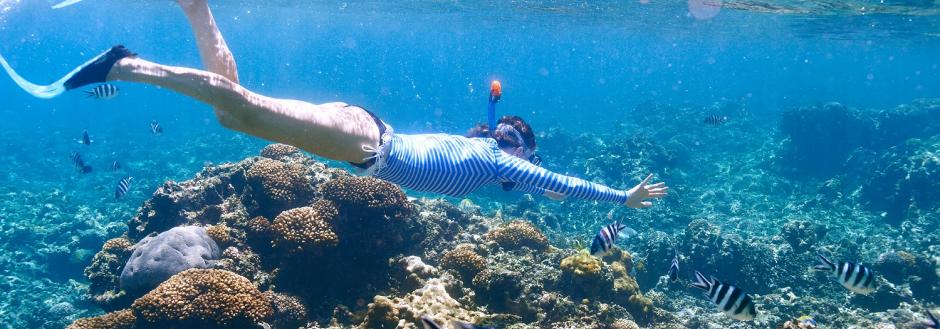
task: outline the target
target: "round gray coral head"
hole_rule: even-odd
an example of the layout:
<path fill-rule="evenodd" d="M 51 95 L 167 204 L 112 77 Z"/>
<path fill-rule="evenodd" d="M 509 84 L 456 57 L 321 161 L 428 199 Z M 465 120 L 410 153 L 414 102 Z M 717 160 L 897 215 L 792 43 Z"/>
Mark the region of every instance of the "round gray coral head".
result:
<path fill-rule="evenodd" d="M 220 257 L 221 252 L 217 244 L 207 233 L 205 228 L 197 226 L 184 226 L 173 228 L 154 237 L 144 238 L 135 245 L 133 253 L 125 265 L 120 278 L 121 288 L 132 295 L 141 295 L 151 290 L 174 275 L 191 268 L 210 268 Z"/>

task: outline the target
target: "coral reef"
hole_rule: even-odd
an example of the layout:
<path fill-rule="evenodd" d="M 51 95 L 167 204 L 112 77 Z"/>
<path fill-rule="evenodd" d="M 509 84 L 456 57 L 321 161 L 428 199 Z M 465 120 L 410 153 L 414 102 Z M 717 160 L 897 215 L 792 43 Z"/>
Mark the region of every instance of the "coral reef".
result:
<path fill-rule="evenodd" d="M 301 151 L 298 148 L 290 145 L 276 143 L 265 146 L 260 153 L 260 156 L 263 157 L 276 160 L 297 154 Z"/>
<path fill-rule="evenodd" d="M 341 177 L 324 183 L 320 187 L 320 192 L 324 199 L 334 201 L 342 211 L 350 216 L 365 217 L 377 217 L 400 218 L 409 214 L 411 210 L 411 205 L 401 188 L 394 184 L 371 177 Z"/>
<path fill-rule="evenodd" d="M 268 320 L 273 314 L 271 303 L 250 281 L 236 274 L 224 270 L 202 269 L 190 269 L 174 276 L 133 303 L 132 309 L 138 320 L 150 326 L 160 327 L 191 326 L 206 326 L 236 328 L 244 327 Z"/>
<path fill-rule="evenodd" d="M 136 318 L 132 310 L 122 310 L 95 317 L 81 319 L 77 320 L 67 327 L 67 329 L 133 329 L 136 321 Z"/>
<path fill-rule="evenodd" d="M 474 249 L 473 245 L 467 244 L 461 244 L 454 249 L 445 253 L 441 259 L 440 263 L 440 267 L 446 269 L 451 269 L 457 271 L 464 279 L 471 279 L 481 271 L 486 268 L 486 259 L 479 255 Z"/>
<path fill-rule="evenodd" d="M 262 214 L 268 216 L 277 215 L 269 209 L 288 209 L 309 203 L 314 196 L 314 189 L 307 177 L 311 174 L 304 166 L 297 164 L 285 163 L 269 159 L 263 158 L 252 165 L 245 175 L 258 204 L 258 211 Z"/>
<path fill-rule="evenodd" d="M 292 209 L 283 212 L 276 217 L 270 229 L 273 238 L 271 242 L 273 246 L 292 253 L 322 253 L 323 249 L 334 247 L 339 244 L 339 238 L 331 228 L 339 213 L 332 202 L 324 200 L 319 200 L 310 206 Z"/>
<path fill-rule="evenodd" d="M 527 248 L 538 251 L 543 251 L 549 246 L 548 240 L 542 232 L 533 223 L 526 221 L 516 220 L 500 226 L 487 233 L 487 239 L 493 241 L 503 248 L 510 250 L 516 250 L 522 248 Z"/>
<path fill-rule="evenodd" d="M 119 308 L 116 304 L 128 303 L 130 297 L 126 296 L 126 292 L 119 288 L 121 271 L 122 273 L 127 258 L 129 258 L 133 250 L 133 244 L 125 238 L 114 238 L 105 242 L 100 251 L 96 253 L 91 263 L 85 270 L 85 275 L 89 282 L 89 293 L 94 301 L 98 303 L 103 308 L 111 310 Z"/>
<path fill-rule="evenodd" d="M 190 268 L 208 268 L 220 257 L 221 251 L 217 244 L 207 233 L 205 228 L 196 226 L 184 226 L 171 229 L 152 238 L 148 237 L 138 242 L 134 247 L 134 251 L 123 268 L 120 278 L 120 287 L 125 291 L 133 295 L 148 291 L 172 276 Z"/>
<path fill-rule="evenodd" d="M 787 222 L 781 229 L 781 234 L 795 252 L 800 253 L 806 252 L 814 249 L 819 242 L 825 237 L 827 228 L 823 225 L 806 221 L 795 220 Z"/>

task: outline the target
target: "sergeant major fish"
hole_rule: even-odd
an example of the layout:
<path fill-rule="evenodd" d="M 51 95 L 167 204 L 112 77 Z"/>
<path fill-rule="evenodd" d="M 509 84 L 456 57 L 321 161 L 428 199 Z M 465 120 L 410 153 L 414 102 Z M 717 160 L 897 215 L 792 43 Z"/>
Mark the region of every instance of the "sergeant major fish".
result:
<path fill-rule="evenodd" d="M 129 190 L 131 182 L 134 177 L 123 177 L 118 183 L 115 190 L 115 199 L 121 199 L 126 195 Z"/>
<path fill-rule="evenodd" d="M 441 329 L 442 327 L 436 323 L 431 319 L 427 316 L 421 316 L 421 321 L 424 329 Z M 491 327 L 484 327 L 476 326 L 471 324 L 454 321 L 453 324 L 454 327 L 460 329 L 496 329 Z"/>
<path fill-rule="evenodd" d="M 163 134 L 163 129 L 161 125 L 156 120 L 152 120 L 150 124 L 150 129 L 153 135 Z"/>
<path fill-rule="evenodd" d="M 729 284 L 721 282 L 713 277 L 709 279 L 699 272 L 695 270 L 696 281 L 692 286 L 706 291 L 706 295 L 711 301 L 717 305 L 719 310 L 734 319 L 744 321 L 749 321 L 754 319 L 757 313 L 755 305 L 751 297 L 745 293 L 739 288 Z"/>
<path fill-rule="evenodd" d="M 668 272 L 668 276 L 671 282 L 675 282 L 678 280 L 679 262 L 678 257 L 678 253 L 676 252 Z"/>
<path fill-rule="evenodd" d="M 71 152 L 70 157 L 74 165 L 78 168 L 80 172 L 84 174 L 92 172 L 93 168 L 85 163 L 80 153 L 76 152 Z"/>
<path fill-rule="evenodd" d="M 111 99 L 115 97 L 119 94 L 119 88 L 111 84 L 101 84 L 89 90 L 84 91 L 89 98 L 104 99 Z"/>
<path fill-rule="evenodd" d="M 590 249 L 590 253 L 595 256 L 601 256 L 607 254 L 614 245 L 621 232 L 631 235 L 635 235 L 636 231 L 617 221 L 614 222 L 601 228 L 594 238 Z"/>
<path fill-rule="evenodd" d="M 91 145 L 91 143 L 94 141 L 90 139 L 90 136 L 86 128 L 85 130 L 83 130 L 82 136 L 78 143 L 86 145 L 86 146 Z"/>
<path fill-rule="evenodd" d="M 111 171 L 117 171 L 121 169 L 121 165 L 119 161 L 118 160 L 114 160 L 111 165 Z"/>
<path fill-rule="evenodd" d="M 708 115 L 704 120 L 704 123 L 709 125 L 716 126 L 721 125 L 727 122 L 728 118 L 727 116 L 712 115 Z"/>
<path fill-rule="evenodd" d="M 817 257 L 820 263 L 814 267 L 815 270 L 828 272 L 836 277 L 836 281 L 849 290 L 855 293 L 867 295 L 875 290 L 875 286 L 874 273 L 869 269 L 862 265 L 849 262 L 839 262 L 837 265 L 819 253 Z"/>

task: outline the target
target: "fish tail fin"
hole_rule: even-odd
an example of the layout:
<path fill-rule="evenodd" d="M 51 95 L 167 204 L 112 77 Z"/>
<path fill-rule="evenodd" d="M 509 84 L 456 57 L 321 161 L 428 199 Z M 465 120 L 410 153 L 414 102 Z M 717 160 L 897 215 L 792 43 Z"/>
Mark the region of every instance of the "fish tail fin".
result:
<path fill-rule="evenodd" d="M 834 271 L 836 267 L 834 263 L 820 253 L 817 253 L 817 258 L 819 262 L 818 264 L 814 266 L 814 269 L 820 271 Z"/>
<path fill-rule="evenodd" d="M 934 316 L 932 312 L 928 309 L 926 312 L 931 322 L 932 323 L 928 324 L 928 327 L 933 328 L 938 328 L 938 325 L 940 325 L 940 321 Z"/>
<path fill-rule="evenodd" d="M 85 90 L 84 92 L 86 93 L 86 97 L 89 98 L 95 97 L 95 93 L 96 94 L 93 90 Z"/>
<path fill-rule="evenodd" d="M 692 283 L 693 286 L 700 289 L 708 291 L 711 288 L 712 282 L 701 273 L 699 271 L 695 271 L 695 277 L 696 281 Z"/>
<path fill-rule="evenodd" d="M 441 327 L 429 317 L 425 315 L 426 316 L 421 316 L 421 318 L 420 319 L 424 329 L 440 329 Z"/>

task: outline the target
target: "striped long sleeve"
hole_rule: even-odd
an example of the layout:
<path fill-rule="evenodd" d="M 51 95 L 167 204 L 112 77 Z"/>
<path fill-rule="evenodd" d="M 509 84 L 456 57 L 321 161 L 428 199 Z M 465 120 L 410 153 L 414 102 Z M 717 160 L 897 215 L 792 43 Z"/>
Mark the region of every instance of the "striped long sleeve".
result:
<path fill-rule="evenodd" d="M 496 155 L 497 165 L 497 177 L 502 180 L 509 181 L 553 191 L 564 195 L 569 198 L 610 202 L 625 203 L 628 196 L 627 192 L 610 188 L 606 186 L 594 183 L 581 179 L 555 173 L 508 154 L 501 152 Z"/>

